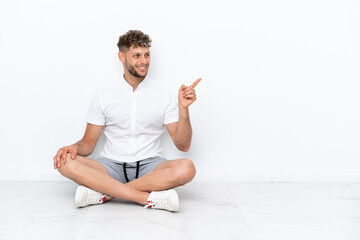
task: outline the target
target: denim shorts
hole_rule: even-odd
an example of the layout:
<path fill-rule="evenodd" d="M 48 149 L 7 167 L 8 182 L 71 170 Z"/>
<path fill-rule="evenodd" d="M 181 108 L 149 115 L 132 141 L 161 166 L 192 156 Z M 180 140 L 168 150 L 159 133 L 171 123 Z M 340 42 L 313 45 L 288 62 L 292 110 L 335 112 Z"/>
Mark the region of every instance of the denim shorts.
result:
<path fill-rule="evenodd" d="M 137 161 L 138 162 L 127 163 L 118 161 L 103 157 L 96 159 L 95 160 L 104 166 L 110 176 L 120 182 L 125 183 L 129 182 L 143 176 L 148 173 L 153 171 L 156 167 L 167 160 L 167 159 L 157 156 L 152 157 Z"/>

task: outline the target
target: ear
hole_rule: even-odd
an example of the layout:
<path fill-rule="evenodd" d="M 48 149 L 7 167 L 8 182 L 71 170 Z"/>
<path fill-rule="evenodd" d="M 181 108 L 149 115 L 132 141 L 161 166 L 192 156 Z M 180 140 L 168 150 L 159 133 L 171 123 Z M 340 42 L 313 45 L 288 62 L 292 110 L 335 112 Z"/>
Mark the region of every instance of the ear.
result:
<path fill-rule="evenodd" d="M 125 53 L 124 53 L 120 51 L 118 53 L 118 57 L 121 62 L 124 63 L 125 63 Z"/>

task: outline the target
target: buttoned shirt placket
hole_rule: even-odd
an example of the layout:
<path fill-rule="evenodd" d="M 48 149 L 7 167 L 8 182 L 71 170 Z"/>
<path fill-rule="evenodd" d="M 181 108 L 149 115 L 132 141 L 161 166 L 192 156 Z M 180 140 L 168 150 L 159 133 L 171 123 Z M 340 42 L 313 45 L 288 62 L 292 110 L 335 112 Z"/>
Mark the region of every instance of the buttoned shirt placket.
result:
<path fill-rule="evenodd" d="M 135 151 L 136 137 L 135 138 L 136 130 L 136 126 L 135 128 L 136 120 L 136 113 L 137 101 L 137 97 L 138 91 L 136 90 L 132 92 L 131 97 L 131 122 L 130 135 L 131 135 L 130 139 L 131 147 L 130 162 L 134 162 Z"/>

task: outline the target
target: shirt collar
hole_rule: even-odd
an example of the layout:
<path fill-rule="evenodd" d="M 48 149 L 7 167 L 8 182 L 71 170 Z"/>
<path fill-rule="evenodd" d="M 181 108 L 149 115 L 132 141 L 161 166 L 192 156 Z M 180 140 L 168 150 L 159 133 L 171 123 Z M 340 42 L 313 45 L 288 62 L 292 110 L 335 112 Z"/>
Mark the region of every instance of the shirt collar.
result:
<path fill-rule="evenodd" d="M 123 75 L 121 80 L 120 81 L 121 85 L 125 87 L 127 89 L 131 91 L 133 91 L 133 87 L 125 80 L 124 75 Z M 145 85 L 146 85 L 149 80 L 148 77 L 145 77 L 145 78 L 138 86 L 136 90 L 137 91 Z"/>

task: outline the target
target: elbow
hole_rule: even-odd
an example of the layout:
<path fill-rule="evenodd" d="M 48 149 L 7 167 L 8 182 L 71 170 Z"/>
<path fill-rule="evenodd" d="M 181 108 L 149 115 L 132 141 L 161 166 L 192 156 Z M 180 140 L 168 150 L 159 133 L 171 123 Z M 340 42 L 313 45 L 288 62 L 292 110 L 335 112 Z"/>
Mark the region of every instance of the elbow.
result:
<path fill-rule="evenodd" d="M 188 152 L 190 148 L 190 145 L 186 145 L 188 146 L 177 146 L 178 149 L 183 152 Z"/>
<path fill-rule="evenodd" d="M 82 151 L 84 155 L 84 156 L 88 157 L 87 156 L 91 155 L 94 151 L 96 144 L 96 142 L 90 141 L 88 141 L 84 140 L 83 143 L 84 143 L 83 146 L 83 151 Z"/>
<path fill-rule="evenodd" d="M 182 139 L 178 139 L 174 138 L 174 143 L 178 150 L 182 151 L 183 152 L 188 152 L 190 148 L 191 144 L 191 138 L 186 140 Z"/>

